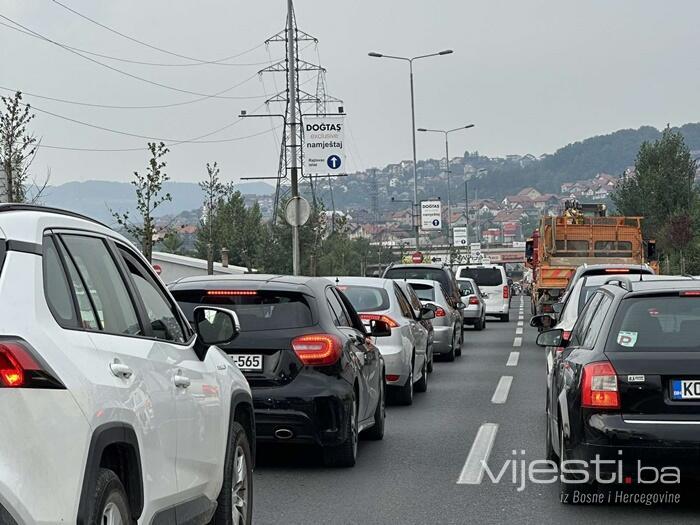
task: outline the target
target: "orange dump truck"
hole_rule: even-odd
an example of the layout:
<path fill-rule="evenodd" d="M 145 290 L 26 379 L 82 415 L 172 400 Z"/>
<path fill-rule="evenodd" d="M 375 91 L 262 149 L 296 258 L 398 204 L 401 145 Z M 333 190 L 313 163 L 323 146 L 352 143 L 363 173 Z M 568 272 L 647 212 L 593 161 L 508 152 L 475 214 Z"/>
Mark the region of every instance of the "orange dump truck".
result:
<path fill-rule="evenodd" d="M 588 205 L 575 202 L 567 202 L 565 212 L 559 216 L 541 216 L 539 227 L 526 242 L 526 266 L 533 270 L 531 299 L 533 314 L 549 313 L 553 311 L 552 306 L 561 296 L 579 265 L 586 264 L 644 264 L 655 257 L 655 241 L 645 242 L 642 237 L 641 225 L 642 217 L 607 217 L 605 205 L 600 204 Z"/>

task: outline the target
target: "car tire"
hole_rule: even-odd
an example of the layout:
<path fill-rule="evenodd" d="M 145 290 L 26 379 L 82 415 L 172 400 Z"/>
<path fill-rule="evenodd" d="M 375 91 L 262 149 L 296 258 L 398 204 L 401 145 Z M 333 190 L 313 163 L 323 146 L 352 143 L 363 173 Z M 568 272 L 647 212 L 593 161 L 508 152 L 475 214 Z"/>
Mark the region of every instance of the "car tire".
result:
<path fill-rule="evenodd" d="M 556 452 L 554 450 L 552 442 L 551 428 L 551 424 L 549 415 L 546 411 L 545 416 L 546 421 L 545 442 L 545 454 L 546 460 L 551 461 L 556 461 L 558 457 Z"/>
<path fill-rule="evenodd" d="M 248 525 L 252 524 L 253 504 L 253 463 L 250 443 L 244 428 L 239 422 L 232 421 L 224 465 L 224 475 L 222 488 L 217 501 L 217 509 L 210 525 Z"/>
<path fill-rule="evenodd" d="M 500 316 L 500 320 L 503 322 L 509 322 L 510 320 L 510 314 L 508 313 Z"/>
<path fill-rule="evenodd" d="M 380 395 L 374 415 L 374 425 L 362 434 L 370 440 L 382 440 L 384 436 L 386 411 L 385 409 L 386 403 L 386 384 L 382 380 Z"/>
<path fill-rule="evenodd" d="M 394 398 L 397 404 L 401 405 L 408 406 L 412 405 L 413 401 L 414 392 L 413 377 L 413 364 L 412 364 L 406 384 L 400 387 L 395 387 Z"/>
<path fill-rule="evenodd" d="M 324 463 L 326 467 L 347 468 L 352 467 L 356 464 L 358 443 L 358 411 L 357 402 L 353 396 L 352 403 L 353 410 L 350 418 L 347 418 L 346 425 L 347 438 L 341 445 L 324 447 L 323 451 Z"/>
<path fill-rule="evenodd" d="M 434 369 L 434 355 L 433 350 L 431 347 L 430 354 L 430 358 L 428 362 L 427 369 L 428 373 L 432 373 Z"/>
<path fill-rule="evenodd" d="M 457 341 L 452 344 L 455 348 L 455 356 L 458 357 L 462 355 L 462 348 L 461 350 L 462 344 L 462 339 L 461 334 L 457 334 L 457 332 L 454 333 L 457 337 Z"/>
<path fill-rule="evenodd" d="M 485 321 L 484 319 L 480 319 L 476 321 L 473 326 L 476 331 L 480 331 L 483 330 Z"/>
<path fill-rule="evenodd" d="M 90 525 L 101 525 L 106 519 L 109 524 L 117 520 L 109 520 L 109 515 L 116 515 L 120 518 L 122 523 L 132 523 L 132 519 L 127 496 L 124 488 L 120 480 L 113 470 L 101 468 L 99 471 L 94 492 L 92 498 L 89 515 L 87 523 Z"/>
<path fill-rule="evenodd" d="M 416 382 L 414 388 L 416 392 L 423 393 L 427 391 L 428 387 L 428 378 L 427 365 L 425 362 L 422 368 L 421 375 L 420 379 Z"/>

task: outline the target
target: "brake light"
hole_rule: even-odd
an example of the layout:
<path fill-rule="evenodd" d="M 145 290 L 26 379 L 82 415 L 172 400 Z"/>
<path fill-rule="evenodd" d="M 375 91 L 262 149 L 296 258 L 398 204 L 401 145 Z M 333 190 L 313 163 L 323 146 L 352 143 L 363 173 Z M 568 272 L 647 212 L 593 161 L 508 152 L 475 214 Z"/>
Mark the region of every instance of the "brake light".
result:
<path fill-rule="evenodd" d="M 582 382 L 583 386 L 581 403 L 584 408 L 617 409 L 621 408 L 618 386 L 617 375 L 613 365 L 608 361 L 587 364 L 583 369 Z"/>
<path fill-rule="evenodd" d="M 208 296 L 253 296 L 257 295 L 257 291 L 251 290 L 208 290 L 207 293 Z"/>
<path fill-rule="evenodd" d="M 391 328 L 395 328 L 399 327 L 398 323 L 395 320 L 388 316 L 379 314 L 373 314 L 361 313 L 360 318 L 365 321 L 381 321 L 387 324 Z"/>
<path fill-rule="evenodd" d="M 687 290 L 689 291 L 684 291 L 680 292 L 680 296 L 689 296 L 691 297 L 700 296 L 700 290 Z"/>
<path fill-rule="evenodd" d="M 503 298 L 507 299 L 508 297 L 509 299 L 509 288 L 507 285 L 503 287 Z"/>
<path fill-rule="evenodd" d="M 444 317 L 446 316 L 446 312 L 443 308 L 439 307 L 437 307 L 437 308 L 435 311 L 435 316 L 438 317 Z"/>
<path fill-rule="evenodd" d="M 400 377 L 399 375 L 391 374 L 387 374 L 385 377 L 387 382 L 388 381 L 391 382 L 398 381 Z"/>
<path fill-rule="evenodd" d="M 65 388 L 34 356 L 25 343 L 20 341 L 1 341 L 0 346 L 0 388 Z"/>
<path fill-rule="evenodd" d="M 478 305 L 479 303 L 479 299 L 474 295 L 472 296 L 470 296 L 468 303 L 470 305 Z"/>
<path fill-rule="evenodd" d="M 629 273 L 631 269 L 623 268 L 609 268 L 604 270 L 606 271 L 604 272 L 609 273 L 617 274 L 622 273 Z"/>
<path fill-rule="evenodd" d="M 341 355 L 342 351 L 342 345 L 340 340 L 337 336 L 330 334 L 310 334 L 297 337 L 292 340 L 292 348 L 302 363 L 309 366 L 324 366 L 331 365 L 337 362 Z"/>

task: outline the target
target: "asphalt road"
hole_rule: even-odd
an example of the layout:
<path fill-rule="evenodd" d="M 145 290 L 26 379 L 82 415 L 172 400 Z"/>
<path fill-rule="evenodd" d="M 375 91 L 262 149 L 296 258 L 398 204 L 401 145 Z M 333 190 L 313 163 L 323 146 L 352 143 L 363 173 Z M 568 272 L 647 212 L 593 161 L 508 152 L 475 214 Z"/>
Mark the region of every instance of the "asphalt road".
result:
<path fill-rule="evenodd" d="M 412 407 L 388 407 L 386 432 L 383 442 L 361 441 L 357 465 L 351 469 L 324 469 L 318 450 L 289 447 L 267 447 L 259 449 L 258 466 L 255 472 L 254 524 L 368 524 L 567 523 L 685 523 L 698 521 L 700 510 L 696 505 L 655 506 L 622 504 L 564 505 L 559 503 L 559 484 L 527 484 L 519 491 L 520 481 L 512 482 L 512 462 L 499 483 L 493 483 L 487 475 L 480 478 L 471 466 L 488 453 L 488 464 L 495 476 L 508 460 L 544 460 L 544 397 L 545 361 L 543 351 L 534 344 L 536 331 L 528 326 L 529 308 L 525 297 L 522 335 L 518 326 L 521 298 L 516 296 L 512 301 L 511 322 L 505 323 L 489 319 L 485 331 L 466 330 L 462 356 L 453 363 L 437 363 L 426 394 L 417 394 Z"/>

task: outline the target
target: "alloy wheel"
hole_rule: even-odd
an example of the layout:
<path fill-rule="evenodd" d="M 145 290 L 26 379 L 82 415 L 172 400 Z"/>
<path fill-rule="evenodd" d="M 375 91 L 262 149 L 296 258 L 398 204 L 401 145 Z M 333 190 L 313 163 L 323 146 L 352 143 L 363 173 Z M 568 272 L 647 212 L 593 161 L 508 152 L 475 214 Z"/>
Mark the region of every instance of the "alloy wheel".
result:
<path fill-rule="evenodd" d="M 232 513 L 233 523 L 236 525 L 247 523 L 249 487 L 247 458 L 243 449 L 240 445 L 235 449 L 233 471 L 234 477 L 232 489 Z"/>
<path fill-rule="evenodd" d="M 120 511 L 117 505 L 113 502 L 109 502 L 104 508 L 102 517 L 100 521 L 101 525 L 123 525 L 124 521 Z"/>

